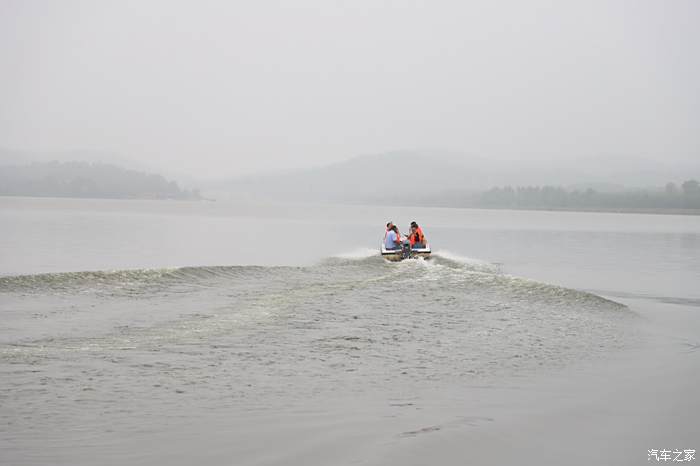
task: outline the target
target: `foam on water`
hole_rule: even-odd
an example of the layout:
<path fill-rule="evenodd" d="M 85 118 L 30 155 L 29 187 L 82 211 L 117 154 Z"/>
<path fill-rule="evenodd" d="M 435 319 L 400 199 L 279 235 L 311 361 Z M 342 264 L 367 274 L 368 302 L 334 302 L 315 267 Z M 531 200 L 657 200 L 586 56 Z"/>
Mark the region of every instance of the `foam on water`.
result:
<path fill-rule="evenodd" d="M 613 303 L 590 293 L 570 289 L 503 274 L 497 266 L 481 260 L 456 255 L 447 251 L 435 252 L 429 260 L 420 259 L 397 262 L 384 261 L 376 251 L 365 249 L 325 259 L 311 267 L 216 266 L 73 272 L 0 277 L 0 293 L 36 294 L 75 293 L 107 293 L 110 297 L 122 293 L 134 295 L 153 293 L 157 291 L 164 293 L 191 292 L 199 288 L 209 288 L 234 287 L 243 283 L 263 285 L 266 280 L 285 286 L 285 281 L 297 284 L 295 290 L 304 289 L 311 283 L 328 289 L 332 289 L 350 284 L 370 283 L 395 278 L 397 283 L 415 281 L 425 282 L 438 281 L 449 287 L 467 287 L 478 286 L 487 289 L 513 293 L 522 292 L 529 293 L 533 301 L 539 297 L 554 295 L 565 296 L 585 296 Z"/>
<path fill-rule="evenodd" d="M 377 255 L 377 250 L 369 248 L 358 248 L 352 251 L 345 252 L 333 256 L 340 259 L 362 259 L 372 257 Z"/>
<path fill-rule="evenodd" d="M 433 254 L 440 261 L 449 261 L 466 266 L 472 270 L 495 273 L 500 272 L 500 265 L 495 264 L 478 259 L 459 255 L 446 250 L 441 249 Z"/>
<path fill-rule="evenodd" d="M 505 275 L 481 262 L 440 253 L 429 259 L 389 263 L 377 254 L 330 258 L 310 267 L 276 267 L 234 266 L 48 274 L 0 278 L 0 294 L 5 312 L 0 337 L 0 365 L 6 386 L 0 393 L 0 404 L 13 410 L 19 423 L 26 427 L 48 423 L 40 407 L 52 404 L 55 416 L 51 422 L 75 423 L 82 392 L 88 390 L 100 420 L 125 427 L 135 423 L 143 413 L 156 412 L 162 415 L 181 402 L 211 410 L 221 405 L 248 407 L 252 400 L 264 407 L 303 405 L 320 394 L 384 394 L 389 398 L 425 388 L 512 379 L 552 370 L 586 358 L 596 358 L 625 345 L 627 328 L 634 315 L 621 305 L 592 294 Z M 119 404 L 121 411 L 109 410 Z"/>

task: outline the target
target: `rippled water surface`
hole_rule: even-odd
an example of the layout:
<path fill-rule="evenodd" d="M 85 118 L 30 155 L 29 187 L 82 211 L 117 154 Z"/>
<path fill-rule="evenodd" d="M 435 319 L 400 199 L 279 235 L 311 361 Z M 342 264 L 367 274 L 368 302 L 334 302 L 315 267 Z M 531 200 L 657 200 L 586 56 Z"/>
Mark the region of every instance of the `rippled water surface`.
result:
<path fill-rule="evenodd" d="M 187 204 L 180 213 L 171 204 L 161 213 L 150 203 L 147 208 L 84 201 L 6 201 L 1 219 L 11 227 L 2 251 L 0 353 L 0 413 L 0 439 L 17 458 L 25 458 L 18 451 L 48 452 L 36 440 L 58 442 L 77 433 L 97 445 L 117 441 L 121 432 L 159 431 L 184 413 L 228 412 L 232 419 L 250 410 L 266 412 L 310 408 L 325 398 L 354 396 L 386 400 L 480 384 L 504 384 L 554 371 L 581 360 L 601 359 L 626 346 L 636 344 L 636 313 L 613 300 L 616 293 L 670 296 L 693 303 L 699 297 L 689 278 L 697 269 L 697 220 L 669 217 L 647 229 L 644 218 L 608 218 L 600 232 L 586 232 L 586 221 L 570 225 L 571 214 L 537 217 L 538 225 L 523 225 L 520 215 L 499 212 L 495 221 L 488 214 L 454 211 L 455 225 L 446 224 L 449 215 L 439 210 L 421 212 L 434 223 L 424 223 L 436 252 L 432 259 L 389 263 L 380 258 L 373 247 L 389 209 L 375 209 L 366 220 L 356 208 L 324 208 L 316 214 L 273 211 L 267 215 L 207 213 L 198 218 Z M 642 287 L 621 270 L 640 266 L 666 271 L 679 280 Z M 660 234 L 666 241 L 646 251 L 637 246 Z M 281 236 L 294 240 L 283 244 L 273 238 Z M 483 221 L 476 227 L 468 216 Z M 194 265 L 173 267 L 186 260 Z"/>
<path fill-rule="evenodd" d="M 504 275 L 491 267 L 440 258 L 393 264 L 376 257 L 353 259 L 331 259 L 310 267 L 224 267 L 96 273 L 51 274 L 0 278 L 5 305 L 12 315 L 12 327 L 3 329 L 0 355 L 8 383 L 2 396 L 29 425 L 43 415 L 42 401 L 61 399 L 65 415 L 72 413 L 71 405 L 87 398 L 106 407 L 123 399 L 153 404 L 186 393 L 196 395 L 198 403 L 216 405 L 221 402 L 246 406 L 249 402 L 290 403 L 321 392 L 382 390 L 391 393 L 398 377 L 403 391 L 407 385 L 469 383 L 476 379 L 528 373 L 543 365 L 555 368 L 579 357 L 609 351 L 623 344 L 624 326 L 633 317 L 625 307 L 594 295 Z"/>

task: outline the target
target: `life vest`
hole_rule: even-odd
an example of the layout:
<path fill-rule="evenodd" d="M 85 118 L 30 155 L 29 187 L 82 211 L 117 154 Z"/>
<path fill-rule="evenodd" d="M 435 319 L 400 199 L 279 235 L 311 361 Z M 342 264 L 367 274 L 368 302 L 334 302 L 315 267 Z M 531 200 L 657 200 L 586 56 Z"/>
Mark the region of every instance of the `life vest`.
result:
<path fill-rule="evenodd" d="M 412 232 L 409 237 L 409 239 L 411 246 L 415 245 L 417 243 L 425 244 L 425 237 L 420 227 L 418 227 L 415 233 Z"/>

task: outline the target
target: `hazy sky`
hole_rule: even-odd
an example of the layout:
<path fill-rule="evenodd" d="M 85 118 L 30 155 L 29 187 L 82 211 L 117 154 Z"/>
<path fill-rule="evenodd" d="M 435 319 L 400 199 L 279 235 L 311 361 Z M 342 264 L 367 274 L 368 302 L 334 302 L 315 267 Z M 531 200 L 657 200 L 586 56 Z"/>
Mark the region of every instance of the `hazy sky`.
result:
<path fill-rule="evenodd" d="M 496 158 L 585 156 L 589 154 L 622 154 L 633 157 L 687 159 L 700 156 L 700 1 L 447 1 L 311 1 L 62 1 L 0 0 L 0 146 L 30 150 L 86 149 L 121 153 L 124 157 L 201 176 L 217 176 L 284 167 L 300 167 L 349 158 L 355 155 L 399 149 L 442 148 Z"/>

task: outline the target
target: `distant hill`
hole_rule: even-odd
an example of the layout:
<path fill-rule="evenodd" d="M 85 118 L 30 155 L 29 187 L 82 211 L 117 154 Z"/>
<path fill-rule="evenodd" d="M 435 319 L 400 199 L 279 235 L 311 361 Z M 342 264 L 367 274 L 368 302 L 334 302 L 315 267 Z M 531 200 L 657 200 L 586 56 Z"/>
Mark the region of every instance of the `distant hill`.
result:
<path fill-rule="evenodd" d="M 443 160 L 434 160 L 418 154 L 406 152 L 393 152 L 376 156 L 364 156 L 318 168 L 286 173 L 277 173 L 237 178 L 213 186 L 213 190 L 225 193 L 234 198 L 265 199 L 282 199 L 299 201 L 362 202 L 378 199 L 392 202 L 408 195 L 424 195 L 425 186 L 453 187 L 458 188 L 478 179 L 467 170 Z"/>
<path fill-rule="evenodd" d="M 505 185 L 521 186 L 550 185 L 569 187 L 573 190 L 592 187 L 602 192 L 618 192 L 630 187 L 659 186 L 670 180 L 681 179 L 700 169 L 664 165 L 656 162 L 609 156 L 592 157 L 587 159 L 552 161 L 515 160 L 505 161 L 445 152 L 396 151 L 382 154 L 361 156 L 322 167 L 298 171 L 241 177 L 209 185 L 207 190 L 216 198 L 308 201 L 418 205 L 454 205 L 472 197 L 474 193 Z"/>
<path fill-rule="evenodd" d="M 64 163 L 77 161 L 110 165 L 118 167 L 127 167 L 132 170 L 144 173 L 158 173 L 169 179 L 176 179 L 181 187 L 194 188 L 199 185 L 198 181 L 188 173 L 183 170 L 179 170 L 177 164 L 158 165 L 148 161 L 114 152 L 88 149 L 80 149 L 53 151 L 35 151 L 21 150 L 0 146 L 0 167 L 7 166 L 17 166 L 28 165 L 32 163 L 65 162 Z"/>
<path fill-rule="evenodd" d="M 129 170 L 113 165 L 101 163 L 73 162 L 54 162 L 35 162 L 23 165 L 10 165 L 0 166 L 0 195 L 9 196 L 70 197 L 87 198 L 142 199 L 200 199 L 199 191 L 182 190 L 176 182 L 167 180 L 159 175 Z"/>

